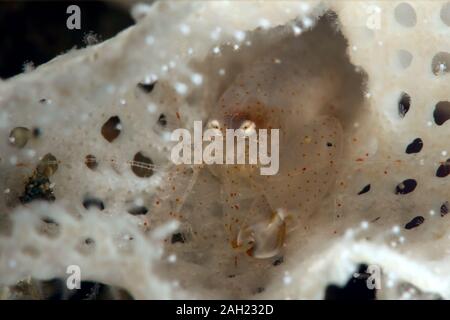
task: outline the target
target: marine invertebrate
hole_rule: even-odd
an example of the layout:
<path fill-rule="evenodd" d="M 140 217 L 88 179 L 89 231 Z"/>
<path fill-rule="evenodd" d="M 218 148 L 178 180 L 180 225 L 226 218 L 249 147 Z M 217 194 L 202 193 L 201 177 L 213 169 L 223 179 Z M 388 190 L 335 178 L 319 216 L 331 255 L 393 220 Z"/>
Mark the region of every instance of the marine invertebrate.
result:
<path fill-rule="evenodd" d="M 0 134 L 5 138 L 1 144 L 0 183 L 5 201 L 1 203 L 0 279 L 7 287 L 29 275 L 38 280 L 64 276 L 68 261 L 81 267 L 83 278 L 125 288 L 136 298 L 244 298 L 323 298 L 330 283 L 344 284 L 359 263 L 378 266 L 383 270 L 378 298 L 401 297 L 410 286 L 448 298 L 449 269 L 445 245 L 448 235 L 448 146 L 440 137 L 448 133 L 448 89 L 446 63 L 448 25 L 445 1 L 421 2 L 318 2 L 314 1 L 258 2 L 157 2 L 140 15 L 138 23 L 112 39 L 60 57 L 31 72 L 0 83 Z M 192 130 L 196 119 L 216 128 L 280 129 L 280 170 L 276 176 L 259 176 L 258 165 L 174 165 L 170 160 L 170 132 L 178 127 Z M 52 176 L 55 203 L 30 202 L 24 206 L 18 201 L 24 186 L 19 177 L 29 177 L 40 162 L 39 157 L 51 152 L 58 161 L 58 169 Z M 416 44 L 421 34 L 410 35 L 419 27 L 427 31 L 426 46 Z M 16 146 L 11 145 L 10 136 L 27 137 Z M 30 127 L 42 130 L 37 138 L 29 138 Z"/>

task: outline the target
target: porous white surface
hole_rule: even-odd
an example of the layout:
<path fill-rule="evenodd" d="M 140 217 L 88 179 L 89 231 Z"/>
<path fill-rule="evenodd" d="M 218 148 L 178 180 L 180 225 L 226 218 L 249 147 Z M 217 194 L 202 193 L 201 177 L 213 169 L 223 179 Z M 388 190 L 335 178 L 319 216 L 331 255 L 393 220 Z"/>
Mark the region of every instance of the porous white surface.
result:
<path fill-rule="evenodd" d="M 437 101 L 448 101 L 448 73 L 433 74 L 432 59 L 437 52 L 449 52 L 450 28 L 440 16 L 446 1 L 406 1 L 414 9 L 398 13 L 398 1 L 165 1 L 152 4 L 146 16 L 111 40 L 58 57 L 33 71 L 0 83 L 0 187 L 1 193 L 0 284 L 7 286 L 29 276 L 38 279 L 65 278 L 67 264 L 80 265 L 83 278 L 125 288 L 136 298 L 323 298 L 327 284 L 345 284 L 360 263 L 380 265 L 383 273 L 382 289 L 377 293 L 379 298 L 403 298 L 403 283 L 446 298 L 450 296 L 450 275 L 448 253 L 450 215 L 440 216 L 440 206 L 449 199 L 448 178 L 435 177 L 438 166 L 447 159 L 449 124 L 436 125 L 432 116 Z M 174 166 L 170 160 L 169 132 L 178 127 L 191 129 L 194 120 L 224 120 L 223 109 L 237 111 L 253 101 L 260 101 L 268 111 L 267 121 L 280 127 L 280 174 L 263 178 L 240 167 Z M 257 259 L 233 248 L 231 244 L 243 221 L 256 221 L 281 208 L 287 212 L 285 244 L 279 254 L 285 258 L 283 263 L 274 267 L 274 259 Z M 51 178 L 57 202 L 20 204 L 18 198 L 40 157 L 50 152 L 59 160 L 59 168 Z M 30 140 L 23 150 L 16 149 L 8 141 L 9 132 L 17 126 L 42 128 L 42 137 Z M 139 151 L 154 161 L 154 174 L 149 178 L 136 177 L 129 163 Z M 103 123 L 115 115 L 120 116 L 122 131 L 111 144 L 100 133 Z M 59 232 L 50 238 L 48 231 L 39 232 L 39 218 L 50 217 L 59 224 Z M 104 211 L 86 210 L 81 203 L 86 193 L 104 201 Z M 396 186 L 406 179 L 417 180 L 415 191 L 403 195 L 395 194 Z M 399 116 L 398 102 L 403 91 L 411 96 L 411 107 L 404 117 Z M 424 141 L 422 152 L 406 155 L 406 146 L 419 136 Z M 134 202 L 150 208 L 145 216 L 131 216 L 127 211 Z M 146 79 L 158 79 L 154 89 L 149 95 L 135 86 Z M 95 171 L 87 168 L 84 161 L 87 154 L 95 155 L 100 165 Z M 171 244 L 171 236 L 177 229 L 187 235 L 187 242 Z M 424 216 L 425 222 L 412 230 L 403 228 L 415 216 Z M 87 252 L 79 245 L 88 237 L 96 242 Z M 161 112 L 167 116 L 167 126 L 163 128 L 156 122 Z M 367 24 L 379 12 L 380 25 Z M 371 191 L 357 195 L 369 183 Z M 332 150 L 325 145 L 331 138 Z"/>

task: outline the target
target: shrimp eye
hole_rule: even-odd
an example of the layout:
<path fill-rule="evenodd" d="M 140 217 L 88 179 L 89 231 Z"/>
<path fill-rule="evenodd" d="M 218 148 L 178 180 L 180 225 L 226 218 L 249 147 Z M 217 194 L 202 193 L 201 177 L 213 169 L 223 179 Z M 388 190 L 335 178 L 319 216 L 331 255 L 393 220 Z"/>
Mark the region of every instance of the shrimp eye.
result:
<path fill-rule="evenodd" d="M 220 129 L 220 125 L 218 121 L 219 120 L 212 120 L 207 124 L 207 128 L 210 129 Z"/>
<path fill-rule="evenodd" d="M 244 132 L 245 134 L 249 134 L 255 132 L 256 130 L 256 124 L 252 121 L 248 120 L 244 120 L 246 121 L 243 121 L 240 127 Z"/>
<path fill-rule="evenodd" d="M 262 128 L 279 128 L 279 113 L 276 112 L 277 108 L 270 108 L 259 102 L 256 102 L 245 105 L 236 105 L 230 106 L 231 110 L 227 110 L 222 116 L 224 126 L 230 129 L 242 129 L 244 130 Z"/>

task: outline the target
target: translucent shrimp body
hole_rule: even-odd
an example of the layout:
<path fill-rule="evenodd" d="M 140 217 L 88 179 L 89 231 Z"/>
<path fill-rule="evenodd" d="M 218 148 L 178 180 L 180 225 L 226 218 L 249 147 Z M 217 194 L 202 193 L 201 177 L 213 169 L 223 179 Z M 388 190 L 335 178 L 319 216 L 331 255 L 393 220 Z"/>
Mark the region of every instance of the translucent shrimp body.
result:
<path fill-rule="evenodd" d="M 238 129 L 258 131 L 260 129 L 279 129 L 279 172 L 272 176 L 259 175 L 258 165 L 219 165 L 211 168 L 214 174 L 221 178 L 224 209 L 224 225 L 229 233 L 229 240 L 234 247 L 245 249 L 249 255 L 261 258 L 271 257 L 277 253 L 284 243 L 285 230 L 295 229 L 302 217 L 313 214 L 322 196 L 328 191 L 335 181 L 336 168 L 341 151 L 342 137 L 342 129 L 338 120 L 327 113 L 329 98 L 327 94 L 321 94 L 314 85 L 316 79 L 311 76 L 306 84 L 307 72 L 293 64 L 272 60 L 264 60 L 256 63 L 238 76 L 233 83 L 222 95 L 208 123 L 222 129 Z M 320 79 L 321 83 L 320 87 L 327 93 L 327 82 Z M 329 88 L 333 87 L 330 79 Z"/>

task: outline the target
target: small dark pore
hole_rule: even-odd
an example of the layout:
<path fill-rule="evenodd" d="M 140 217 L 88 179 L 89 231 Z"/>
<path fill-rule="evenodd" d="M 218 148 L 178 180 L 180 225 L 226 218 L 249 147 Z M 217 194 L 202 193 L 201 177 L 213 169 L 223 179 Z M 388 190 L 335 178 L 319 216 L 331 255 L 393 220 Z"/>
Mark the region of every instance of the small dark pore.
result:
<path fill-rule="evenodd" d="M 436 124 L 440 126 L 441 125 L 443 125 L 446 121 L 450 119 L 450 102 L 448 101 L 441 101 L 436 104 L 435 109 L 433 113 L 434 119 Z"/>
<path fill-rule="evenodd" d="M 160 115 L 157 122 L 158 122 L 158 124 L 162 126 L 166 126 L 167 124 L 167 119 L 165 115 L 164 114 L 160 114 Z"/>
<path fill-rule="evenodd" d="M 52 218 L 46 217 L 44 217 L 41 219 L 44 223 L 49 224 L 59 225 L 59 224 L 55 222 Z"/>
<path fill-rule="evenodd" d="M 98 167 L 98 163 L 95 156 L 90 154 L 85 157 L 85 163 L 88 168 L 92 170 L 94 170 Z"/>
<path fill-rule="evenodd" d="M 178 242 L 183 243 L 185 243 L 185 236 L 181 233 L 176 233 L 172 235 L 171 242 L 173 244 Z"/>
<path fill-rule="evenodd" d="M 148 83 L 140 82 L 142 83 L 138 83 L 138 88 L 140 88 L 143 92 L 147 93 L 147 94 L 152 92 L 155 86 L 156 82 Z"/>
<path fill-rule="evenodd" d="M 42 134 L 42 130 L 40 128 L 36 127 L 35 126 L 32 130 L 33 137 L 36 138 L 40 137 Z"/>
<path fill-rule="evenodd" d="M 277 266 L 283 263 L 284 261 L 284 257 L 282 256 L 278 258 L 272 263 L 274 265 L 272 266 Z"/>
<path fill-rule="evenodd" d="M 405 229 L 409 230 L 417 227 L 421 225 L 425 220 L 426 219 L 422 216 L 416 216 L 409 222 L 405 225 Z"/>
<path fill-rule="evenodd" d="M 410 108 L 411 100 L 410 96 L 406 93 L 403 92 L 398 103 L 398 111 L 401 118 L 405 117 L 406 113 L 408 112 Z"/>
<path fill-rule="evenodd" d="M 441 164 L 438 168 L 436 172 L 436 176 L 442 178 L 443 178 L 449 175 L 450 173 L 450 159 L 447 159 L 445 163 Z"/>
<path fill-rule="evenodd" d="M 111 143 L 112 142 L 120 135 L 121 131 L 122 130 L 118 127 L 121 123 L 120 118 L 117 116 L 112 116 L 104 123 L 101 129 L 101 133 L 102 135 L 107 141 Z"/>
<path fill-rule="evenodd" d="M 105 207 L 103 201 L 97 198 L 94 198 L 88 197 L 83 200 L 83 205 L 88 211 L 91 207 L 95 207 L 99 209 L 100 210 L 104 210 Z"/>
<path fill-rule="evenodd" d="M 412 179 L 406 179 L 396 187 L 395 195 L 396 194 L 407 194 L 414 191 L 417 186 L 417 184 L 416 180 Z"/>
<path fill-rule="evenodd" d="M 133 215 L 145 215 L 148 211 L 147 207 L 143 206 L 136 206 L 128 210 L 129 213 Z"/>
<path fill-rule="evenodd" d="M 418 138 L 416 138 L 408 145 L 405 152 L 408 154 L 418 153 L 422 150 L 423 146 L 423 142 L 422 139 Z"/>
<path fill-rule="evenodd" d="M 368 192 L 368 190 L 369 192 L 371 188 L 371 184 L 366 185 L 359 193 L 358 191 L 358 195 L 360 195 Z"/>
<path fill-rule="evenodd" d="M 441 217 L 443 217 L 447 214 L 448 214 L 450 207 L 449 203 L 450 202 L 446 201 L 441 205 L 440 209 Z"/>

